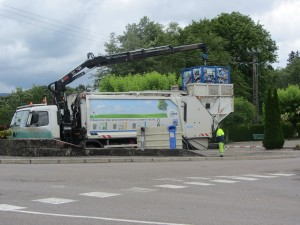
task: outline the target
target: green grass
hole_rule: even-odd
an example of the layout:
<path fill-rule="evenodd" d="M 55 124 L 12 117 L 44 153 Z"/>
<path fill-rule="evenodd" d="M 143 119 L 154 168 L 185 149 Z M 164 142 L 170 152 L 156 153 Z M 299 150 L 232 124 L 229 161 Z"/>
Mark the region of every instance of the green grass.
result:
<path fill-rule="evenodd" d="M 94 115 L 90 115 L 90 118 L 167 118 L 167 114 L 165 113 L 159 113 L 155 114 L 110 114 Z"/>

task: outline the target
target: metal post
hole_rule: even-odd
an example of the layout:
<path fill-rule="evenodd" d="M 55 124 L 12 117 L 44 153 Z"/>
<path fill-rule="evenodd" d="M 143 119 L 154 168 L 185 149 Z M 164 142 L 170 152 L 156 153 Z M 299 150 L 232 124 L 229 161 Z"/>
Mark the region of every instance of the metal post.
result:
<path fill-rule="evenodd" d="M 255 117 L 254 122 L 258 124 L 259 122 L 259 106 L 258 89 L 258 59 L 254 52 L 253 57 L 253 103 L 256 109 L 256 113 Z"/>

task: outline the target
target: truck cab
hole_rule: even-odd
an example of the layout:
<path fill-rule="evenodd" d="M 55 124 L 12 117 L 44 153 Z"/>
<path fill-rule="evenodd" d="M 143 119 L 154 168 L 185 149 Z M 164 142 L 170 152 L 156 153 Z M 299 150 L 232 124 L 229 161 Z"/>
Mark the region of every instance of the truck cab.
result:
<path fill-rule="evenodd" d="M 57 110 L 57 105 L 35 104 L 30 105 L 22 106 L 17 108 L 10 125 L 10 129 L 12 130 L 13 134 L 13 138 L 41 138 L 56 139 L 60 139 L 60 130 L 58 117 Z"/>

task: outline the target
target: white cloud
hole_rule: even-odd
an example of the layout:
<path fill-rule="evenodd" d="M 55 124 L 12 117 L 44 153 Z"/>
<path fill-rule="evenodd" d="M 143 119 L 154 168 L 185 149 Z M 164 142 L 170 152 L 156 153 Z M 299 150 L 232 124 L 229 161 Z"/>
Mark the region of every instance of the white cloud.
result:
<path fill-rule="evenodd" d="M 138 23 L 143 16 L 147 16 L 152 20 L 166 26 L 169 22 L 176 22 L 182 26 L 190 24 L 193 20 L 198 21 L 205 18 L 211 19 L 224 12 L 230 13 L 236 11 L 249 16 L 255 21 L 259 21 L 271 34 L 272 39 L 276 41 L 279 47 L 278 53 L 280 62 L 276 65 L 284 67 L 289 53 L 293 50 L 299 50 L 300 38 L 300 32 L 297 28 L 300 20 L 300 2 L 296 0 L 254 0 L 250 1 L 230 0 L 226 1 L 212 0 L 160 0 L 53 0 L 28 0 L 24 1 L 18 0 L 0 0 L 0 77 L 1 87 L 8 91 L 15 87 L 31 88 L 32 84 L 41 85 L 46 85 L 58 79 L 86 60 L 86 53 L 92 52 L 96 55 L 104 52 L 104 43 L 109 40 L 109 34 L 114 32 L 118 35 L 122 34 L 127 24 Z M 73 85 L 93 83 L 88 75 L 77 80 Z"/>
<path fill-rule="evenodd" d="M 298 21 L 300 21 L 300 13 L 299 15 L 300 7 L 300 1 L 296 0 L 290 0 L 288 1 L 277 1 L 276 7 L 273 8 L 269 11 L 267 11 L 262 14 L 253 16 L 253 19 L 257 21 L 264 25 L 265 29 L 269 31 L 273 40 L 275 40 L 279 48 L 278 54 L 278 58 L 279 62 L 274 65 L 280 67 L 285 67 L 287 62 L 288 54 L 292 51 L 299 50 L 300 38 L 300 31 L 298 28 Z"/>
<path fill-rule="evenodd" d="M 15 91 L 16 87 L 7 85 L 6 83 L 0 82 L 0 93 L 12 93 L 10 92 Z"/>

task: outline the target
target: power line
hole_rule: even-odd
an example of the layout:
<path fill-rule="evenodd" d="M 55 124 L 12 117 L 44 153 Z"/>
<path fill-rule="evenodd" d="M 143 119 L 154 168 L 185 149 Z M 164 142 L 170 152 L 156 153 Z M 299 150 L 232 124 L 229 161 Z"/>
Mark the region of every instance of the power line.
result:
<path fill-rule="evenodd" d="M 35 22 L 37 22 L 48 25 L 60 28 L 59 26 L 54 24 L 42 21 L 38 19 L 36 19 L 26 16 L 7 10 L 3 9 L 0 8 L 1 11 L 4 11 L 18 16 L 31 20 Z M 63 29 L 68 30 L 75 33 L 82 35 L 89 36 L 95 38 L 99 38 L 99 37 L 92 35 L 87 34 L 80 32 L 67 28 L 63 28 Z"/>
<path fill-rule="evenodd" d="M 58 20 L 57 20 L 47 17 L 37 14 L 24 10 L 16 8 L 17 7 L 13 7 L 7 4 L 1 3 L 0 4 L 3 5 L 5 7 L 6 7 L 19 11 L 29 14 L 48 20 L 61 24 L 68 26 L 73 27 L 77 29 L 79 28 L 80 30 L 84 30 L 90 33 L 92 33 L 97 36 L 99 36 L 99 35 L 103 37 L 107 37 L 104 35 L 96 32 L 92 32 L 89 30 L 79 26 L 77 26 L 70 24 L 65 23 Z"/>
<path fill-rule="evenodd" d="M 45 19 L 49 21 L 53 21 L 54 23 L 52 23 L 43 21 L 43 20 L 27 16 L 23 14 L 18 13 L 5 9 L 0 9 L 1 10 L 6 12 L 12 14 L 31 20 L 35 22 L 42 23 L 52 26 L 71 31 L 72 32 L 82 35 L 88 36 L 90 37 L 99 39 L 104 40 L 104 35 L 97 33 L 92 32 L 82 27 L 76 26 L 69 24 L 64 23 L 58 20 L 56 20 L 46 17 L 36 14 L 10 6 L 10 5 L 2 3 L 0 3 L 2 6 L 16 10 L 20 12 L 28 14 Z M 89 34 L 81 32 L 83 30 L 93 34 Z M 46 29 L 55 31 L 58 32 L 62 32 L 60 31 L 47 28 Z M 63 27 L 59 25 L 55 24 L 56 23 L 64 25 Z M 45 27 L 43 26 L 38 26 L 40 27 L 45 29 Z M 14 18 L 9 17 L 9 18 L 14 19 Z M 30 23 L 28 23 L 32 25 L 34 24 Z M 69 26 L 67 27 L 65 27 L 65 26 Z M 77 30 L 80 29 L 80 31 Z"/>
<path fill-rule="evenodd" d="M 88 40 L 91 41 L 95 41 L 94 39 L 90 39 L 86 37 L 72 34 L 62 31 L 57 30 L 47 27 L 46 27 L 32 23 L 27 21 L 23 21 L 12 17 L 10 17 L 6 15 L 0 14 L 0 16 L 1 16 L 17 21 L 22 23 L 26 23 L 40 28 L 56 32 L 61 33 L 68 36 L 75 37 Z"/>

